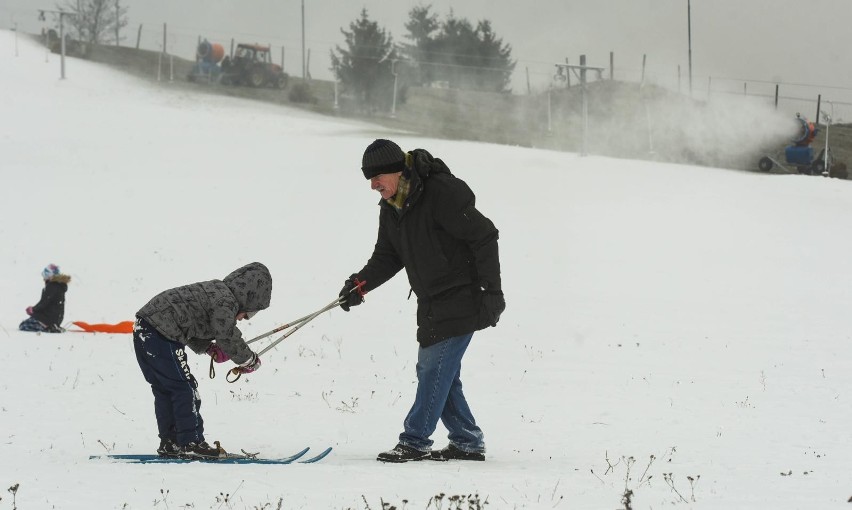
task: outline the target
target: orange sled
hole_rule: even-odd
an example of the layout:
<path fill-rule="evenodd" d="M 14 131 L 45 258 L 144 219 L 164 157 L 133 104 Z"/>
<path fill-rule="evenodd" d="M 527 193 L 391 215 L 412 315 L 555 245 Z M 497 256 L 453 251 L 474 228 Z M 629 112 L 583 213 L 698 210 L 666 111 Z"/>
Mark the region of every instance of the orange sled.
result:
<path fill-rule="evenodd" d="M 80 321 L 71 322 L 80 328 L 85 332 L 120 333 L 132 333 L 134 322 L 132 321 L 125 321 L 115 324 L 90 324 Z"/>

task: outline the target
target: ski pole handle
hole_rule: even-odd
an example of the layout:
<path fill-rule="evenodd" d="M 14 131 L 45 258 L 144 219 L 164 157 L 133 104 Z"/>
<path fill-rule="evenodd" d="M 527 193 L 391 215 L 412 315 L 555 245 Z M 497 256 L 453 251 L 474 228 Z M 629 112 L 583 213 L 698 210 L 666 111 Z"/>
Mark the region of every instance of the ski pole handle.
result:
<path fill-rule="evenodd" d="M 324 312 L 329 310 L 339 305 L 340 301 L 340 297 L 336 301 L 328 305 L 308 316 L 302 321 L 295 325 L 294 329 L 289 331 L 262 350 L 257 353 L 258 358 L 274 347 L 279 343 L 294 333 L 303 326 Z M 236 382 L 242 374 L 240 367 L 234 367 L 226 375 L 226 381 L 230 383 Z"/>
<path fill-rule="evenodd" d="M 276 333 L 303 322 L 310 319 L 314 316 L 314 312 L 305 316 L 278 327 L 270 331 L 246 341 L 246 345 L 268 337 Z M 321 313 L 340 305 L 343 300 L 343 297 L 338 297 L 334 302 L 327 305 L 319 312 Z M 350 293 L 357 290 L 361 294 L 361 289 L 366 282 L 358 282 L 360 283 L 350 290 Z"/>
<path fill-rule="evenodd" d="M 246 341 L 246 345 L 254 342 L 268 337 L 274 334 L 304 321 L 309 318 L 313 314 L 309 314 L 305 316 L 278 327 L 268 332 Z"/>
<path fill-rule="evenodd" d="M 338 298 L 321 309 L 308 316 L 305 320 L 295 325 L 294 329 L 287 332 L 258 353 L 259 357 L 274 347 L 279 343 L 297 331 L 306 324 L 323 313 L 339 306 L 341 299 L 339 296 Z"/>

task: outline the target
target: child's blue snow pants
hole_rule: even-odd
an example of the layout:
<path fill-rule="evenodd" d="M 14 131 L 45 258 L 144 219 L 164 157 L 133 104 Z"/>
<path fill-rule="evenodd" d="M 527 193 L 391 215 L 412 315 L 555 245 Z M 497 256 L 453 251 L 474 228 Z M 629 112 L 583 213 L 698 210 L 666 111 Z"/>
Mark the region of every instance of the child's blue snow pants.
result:
<path fill-rule="evenodd" d="M 200 400 L 197 390 L 197 381 L 191 373 L 186 358 L 186 346 L 179 342 L 166 338 L 144 320 L 137 319 L 133 333 L 134 347 L 138 363 L 147 382 L 151 385 L 154 396 L 154 406 L 160 439 L 173 439 L 180 447 L 190 443 L 204 441 L 203 428 L 203 420 L 200 414 Z"/>

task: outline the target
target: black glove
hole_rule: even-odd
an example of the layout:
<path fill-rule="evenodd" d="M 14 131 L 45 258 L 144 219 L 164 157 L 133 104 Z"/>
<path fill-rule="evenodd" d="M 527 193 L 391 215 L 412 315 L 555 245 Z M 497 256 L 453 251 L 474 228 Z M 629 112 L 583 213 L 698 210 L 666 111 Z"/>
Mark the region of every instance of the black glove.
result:
<path fill-rule="evenodd" d="M 482 298 L 482 312 L 487 322 L 491 326 L 495 326 L 499 320 L 500 316 L 505 309 L 506 305 L 502 291 L 492 291 L 486 290 Z"/>
<path fill-rule="evenodd" d="M 363 296 L 364 292 L 361 288 L 356 288 L 362 283 L 358 278 L 358 274 L 352 274 L 345 282 L 344 286 L 340 291 L 339 295 L 343 300 L 340 305 L 343 310 L 349 312 L 350 307 L 360 305 L 364 300 Z"/>

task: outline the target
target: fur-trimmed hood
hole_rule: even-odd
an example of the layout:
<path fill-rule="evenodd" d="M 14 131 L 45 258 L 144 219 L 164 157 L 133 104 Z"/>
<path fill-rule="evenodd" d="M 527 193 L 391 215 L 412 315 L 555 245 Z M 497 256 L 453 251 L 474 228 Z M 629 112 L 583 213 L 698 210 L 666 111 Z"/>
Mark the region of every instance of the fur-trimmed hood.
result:
<path fill-rule="evenodd" d="M 62 283 L 68 284 L 71 280 L 71 276 L 69 275 L 63 274 L 59 273 L 61 274 L 54 275 L 49 279 L 45 281 L 47 282 L 51 282 Z"/>

